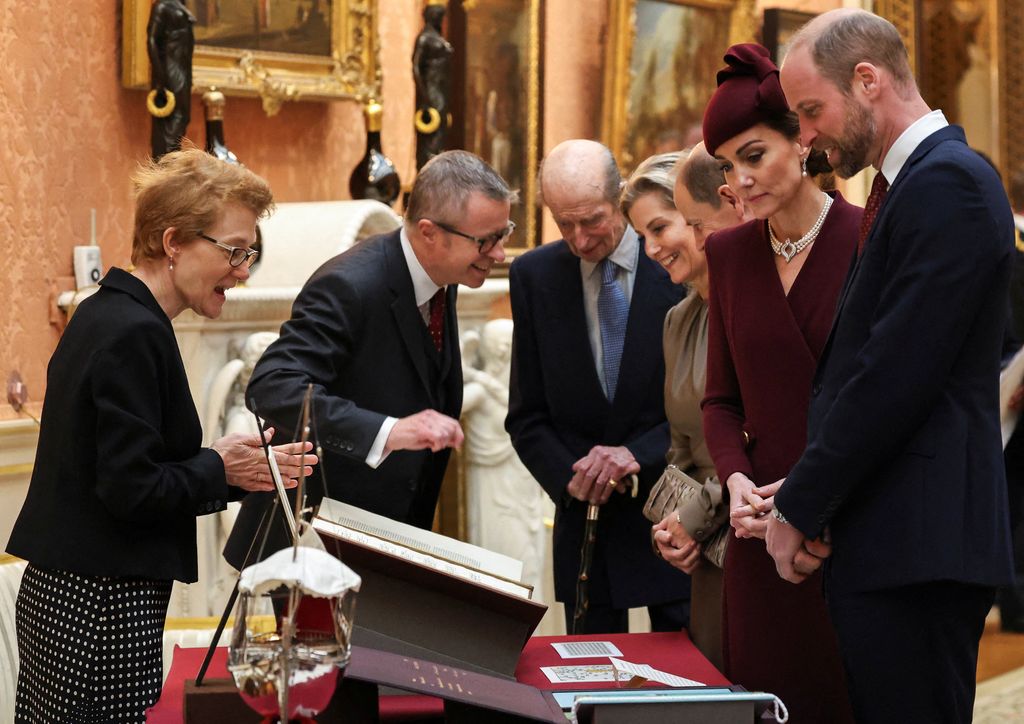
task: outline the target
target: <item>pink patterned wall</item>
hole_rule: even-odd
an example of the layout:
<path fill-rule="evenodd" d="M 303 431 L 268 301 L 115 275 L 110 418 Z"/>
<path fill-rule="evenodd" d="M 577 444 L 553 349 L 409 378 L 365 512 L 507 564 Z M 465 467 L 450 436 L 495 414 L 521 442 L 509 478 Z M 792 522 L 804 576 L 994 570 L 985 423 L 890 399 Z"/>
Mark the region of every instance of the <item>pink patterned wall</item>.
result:
<path fill-rule="evenodd" d="M 72 287 L 72 246 L 88 241 L 90 208 L 97 209 L 97 232 L 105 267 L 127 264 L 130 251 L 131 206 L 129 176 L 136 163 L 148 155 L 150 124 L 142 93 L 120 87 L 120 3 L 112 0 L 0 0 L 0 321 L 0 382 L 14 369 L 21 371 L 36 409 L 44 393 L 46 364 L 60 335 L 52 305 L 55 291 Z M 243 162 L 269 180 L 279 201 L 348 199 L 347 179 L 365 144 L 361 110 L 351 102 L 285 104 L 279 114 L 268 119 L 256 99 L 228 98 L 225 123 L 227 142 Z M 407 180 L 414 169 L 413 88 L 410 66 L 412 43 L 422 24 L 419 0 L 382 0 L 380 24 L 385 90 L 384 148 Z M 203 144 L 202 103 L 195 95 L 188 137 Z M 15 416 L 0 397 L 0 420 Z"/>

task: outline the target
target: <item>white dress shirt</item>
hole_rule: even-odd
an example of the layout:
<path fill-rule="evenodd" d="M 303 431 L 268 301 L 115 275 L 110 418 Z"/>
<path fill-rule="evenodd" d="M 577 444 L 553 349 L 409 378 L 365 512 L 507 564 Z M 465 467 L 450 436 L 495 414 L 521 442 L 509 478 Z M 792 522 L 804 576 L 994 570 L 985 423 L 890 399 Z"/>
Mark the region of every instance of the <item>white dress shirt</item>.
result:
<path fill-rule="evenodd" d="M 890 186 L 895 180 L 905 163 L 916 149 L 926 138 L 949 124 L 942 111 L 937 109 L 926 114 L 906 128 L 893 144 L 882 161 L 881 170 Z"/>
<path fill-rule="evenodd" d="M 425 325 L 429 325 L 429 304 L 431 299 L 440 288 L 429 276 L 416 256 L 406 232 L 404 225 L 400 232 L 400 242 L 410 275 L 414 290 L 415 301 Z M 388 437 L 398 419 L 388 416 L 383 423 L 365 460 L 366 464 L 375 470 L 386 457 L 384 450 Z"/>

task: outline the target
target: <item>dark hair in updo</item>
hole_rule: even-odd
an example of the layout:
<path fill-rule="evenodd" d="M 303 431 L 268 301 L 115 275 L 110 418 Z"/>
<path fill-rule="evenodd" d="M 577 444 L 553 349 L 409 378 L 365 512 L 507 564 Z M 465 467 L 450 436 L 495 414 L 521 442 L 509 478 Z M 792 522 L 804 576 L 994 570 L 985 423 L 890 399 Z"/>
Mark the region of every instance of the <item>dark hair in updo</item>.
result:
<path fill-rule="evenodd" d="M 766 116 L 761 120 L 766 126 L 779 133 L 788 139 L 799 142 L 800 136 L 799 120 L 795 112 L 789 111 L 784 113 L 777 113 Z M 809 153 L 806 168 L 808 176 L 813 178 L 819 175 L 831 173 L 833 169 L 828 163 L 826 153 L 812 148 Z"/>

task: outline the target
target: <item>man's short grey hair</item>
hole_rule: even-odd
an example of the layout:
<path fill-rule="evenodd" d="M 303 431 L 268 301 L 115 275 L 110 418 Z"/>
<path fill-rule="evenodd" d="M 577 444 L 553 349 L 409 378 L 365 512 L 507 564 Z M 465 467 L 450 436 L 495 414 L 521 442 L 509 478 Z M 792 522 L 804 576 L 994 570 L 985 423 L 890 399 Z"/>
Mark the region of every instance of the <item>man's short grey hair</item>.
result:
<path fill-rule="evenodd" d="M 624 182 L 617 164 L 611 150 L 603 146 L 602 156 L 604 177 L 601 186 L 601 191 L 603 198 L 614 206 L 618 207 L 620 196 Z M 539 167 L 537 177 L 537 197 L 540 204 L 545 205 L 543 194 L 543 179 L 544 167 L 548 158 L 544 158 Z"/>
<path fill-rule="evenodd" d="M 802 28 L 793 38 L 789 50 L 802 46 L 809 46 L 811 57 L 822 76 L 833 83 L 844 95 L 851 95 L 855 68 L 858 63 L 867 62 L 885 69 L 890 73 L 901 96 L 917 87 L 911 69 L 907 50 L 897 29 L 890 21 L 865 11 L 848 14 L 830 23 L 819 31 L 813 25 Z"/>
<path fill-rule="evenodd" d="M 467 151 L 453 150 L 444 152 L 430 159 L 419 171 L 410 194 L 405 217 L 407 222 L 414 222 L 425 219 L 455 224 L 464 213 L 468 198 L 472 192 L 477 192 L 492 200 L 514 204 L 518 202 L 518 192 L 511 189 L 498 173 L 478 156 Z"/>
<path fill-rule="evenodd" d="M 694 202 L 708 204 L 716 211 L 721 208 L 723 201 L 719 193 L 719 188 L 726 183 L 720 162 L 706 152 L 702 144 L 698 145 L 686 159 L 680 162 L 680 168 L 678 172 L 678 179 L 684 186 Z"/>

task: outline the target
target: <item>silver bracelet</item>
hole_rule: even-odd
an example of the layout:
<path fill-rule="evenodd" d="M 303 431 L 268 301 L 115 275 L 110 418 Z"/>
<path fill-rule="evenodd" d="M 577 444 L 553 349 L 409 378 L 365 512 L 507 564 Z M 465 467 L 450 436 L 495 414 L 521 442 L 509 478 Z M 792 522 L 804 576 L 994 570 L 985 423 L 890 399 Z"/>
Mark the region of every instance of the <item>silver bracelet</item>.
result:
<path fill-rule="evenodd" d="M 778 507 L 774 507 L 772 511 L 773 517 L 783 524 L 789 524 L 789 522 L 781 512 Z"/>

